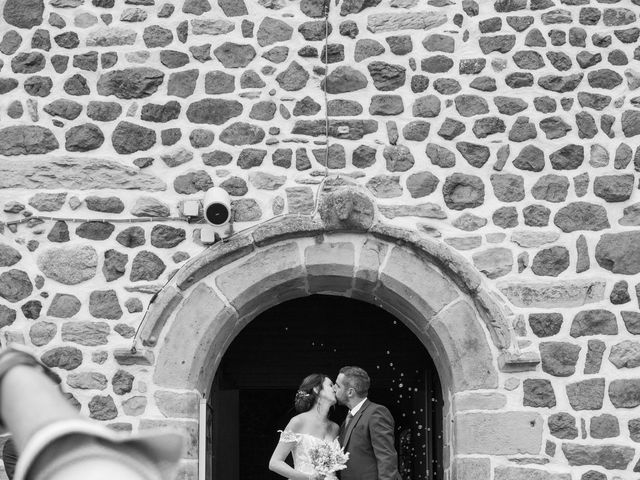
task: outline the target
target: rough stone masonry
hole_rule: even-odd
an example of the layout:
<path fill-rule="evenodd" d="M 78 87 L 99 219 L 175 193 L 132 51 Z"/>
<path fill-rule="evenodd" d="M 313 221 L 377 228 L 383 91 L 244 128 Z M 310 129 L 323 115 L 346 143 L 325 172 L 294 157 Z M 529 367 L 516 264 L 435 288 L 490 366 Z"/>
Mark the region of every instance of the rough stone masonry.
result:
<path fill-rule="evenodd" d="M 234 227 L 239 231 L 284 214 L 312 215 L 325 180 L 359 186 L 374 199 L 381 221 L 435 238 L 465 257 L 506 300 L 515 314 L 513 328 L 521 348 L 538 352 L 542 362 L 531 372 L 500 373 L 500 397 L 468 397 L 467 431 L 491 421 L 504 405 L 543 420 L 541 447 L 534 443 L 525 454 L 488 446 L 484 452 L 461 446 L 450 478 L 573 480 L 627 479 L 640 477 L 640 229 L 638 190 L 640 115 L 640 0 L 135 0 L 0 0 L 0 202 L 3 207 L 0 247 L 0 324 L 4 338 L 37 348 L 43 361 L 60 373 L 68 394 L 84 413 L 121 431 L 160 425 L 167 411 L 180 411 L 186 420 L 196 418 L 197 395 L 156 390 L 148 378 L 153 360 L 119 357 L 112 352 L 129 347 L 151 298 L 186 262 L 207 248 L 199 240 L 200 225 L 179 219 L 181 202 L 199 199 L 213 186 L 224 188 L 233 200 Z M 195 478 L 194 469 L 184 468 L 180 478 Z"/>

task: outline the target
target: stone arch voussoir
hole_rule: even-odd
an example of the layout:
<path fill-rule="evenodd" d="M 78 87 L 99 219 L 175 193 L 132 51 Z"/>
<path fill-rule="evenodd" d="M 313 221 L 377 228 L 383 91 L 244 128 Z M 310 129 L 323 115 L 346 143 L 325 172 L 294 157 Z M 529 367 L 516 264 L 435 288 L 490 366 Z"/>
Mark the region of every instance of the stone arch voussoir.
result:
<path fill-rule="evenodd" d="M 323 221 L 304 216 L 287 216 L 225 242 L 215 244 L 182 268 L 162 291 L 150 307 L 140 333 L 143 346 L 155 353 L 154 383 L 165 388 L 208 390 L 218 364 L 231 341 L 260 312 L 287 300 L 316 293 L 343 295 L 373 303 L 394 314 L 409 326 L 423 342 L 434 359 L 443 380 L 453 392 L 472 389 L 497 388 L 497 364 L 501 367 L 522 364 L 522 360 L 514 351 L 508 321 L 501 303 L 483 286 L 482 277 L 461 257 L 444 245 L 409 231 L 380 224 L 373 224 L 366 230 L 352 226 L 326 225 Z"/>

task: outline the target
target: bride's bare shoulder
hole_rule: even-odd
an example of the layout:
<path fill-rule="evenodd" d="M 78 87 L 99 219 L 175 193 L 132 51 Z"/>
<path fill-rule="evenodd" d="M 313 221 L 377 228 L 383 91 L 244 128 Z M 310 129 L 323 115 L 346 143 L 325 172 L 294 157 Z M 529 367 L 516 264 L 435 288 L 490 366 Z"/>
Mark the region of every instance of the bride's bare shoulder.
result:
<path fill-rule="evenodd" d="M 302 431 L 303 427 L 306 423 L 304 413 L 301 413 L 291 418 L 286 428 L 286 430 L 292 431 L 296 433 L 300 433 Z"/>
<path fill-rule="evenodd" d="M 330 422 L 330 430 L 333 436 L 336 437 L 338 436 L 339 432 L 339 428 L 340 428 L 338 424 L 334 422 Z"/>

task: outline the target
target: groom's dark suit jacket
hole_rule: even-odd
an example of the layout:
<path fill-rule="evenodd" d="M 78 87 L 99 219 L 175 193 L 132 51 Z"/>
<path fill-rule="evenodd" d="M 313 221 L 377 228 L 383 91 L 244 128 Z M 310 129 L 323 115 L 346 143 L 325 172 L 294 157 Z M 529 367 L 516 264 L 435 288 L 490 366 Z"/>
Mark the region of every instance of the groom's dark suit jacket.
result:
<path fill-rule="evenodd" d="M 394 445 L 394 421 L 392 415 L 386 407 L 367 400 L 344 429 L 344 422 L 340 430 L 339 440 L 345 451 L 349 453 L 349 459 L 345 470 L 340 471 L 340 480 L 401 480 L 397 467 L 397 455 Z"/>

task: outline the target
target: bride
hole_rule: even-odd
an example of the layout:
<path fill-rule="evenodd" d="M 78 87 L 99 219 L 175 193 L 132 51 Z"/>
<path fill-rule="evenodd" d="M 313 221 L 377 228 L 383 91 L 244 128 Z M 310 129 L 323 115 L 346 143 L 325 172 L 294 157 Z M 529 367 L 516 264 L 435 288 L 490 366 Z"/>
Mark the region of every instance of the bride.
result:
<path fill-rule="evenodd" d="M 292 418 L 281 433 L 279 442 L 276 447 L 269 462 L 269 470 L 291 480 L 336 480 L 336 476 L 332 474 L 325 476 L 317 473 L 312 466 L 309 456 L 309 450 L 320 442 L 338 442 L 339 426 L 328 419 L 329 410 L 336 402 L 332 379 L 323 374 L 311 374 L 304 379 L 295 396 L 295 410 L 300 413 Z M 288 465 L 285 461 L 290 452 L 293 456 L 294 468 Z"/>

